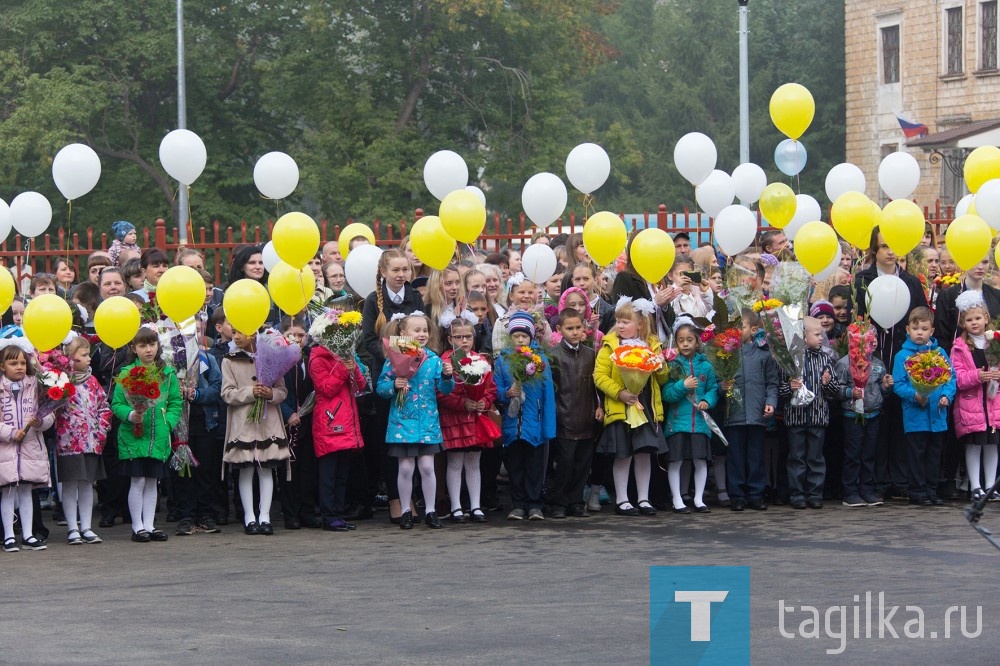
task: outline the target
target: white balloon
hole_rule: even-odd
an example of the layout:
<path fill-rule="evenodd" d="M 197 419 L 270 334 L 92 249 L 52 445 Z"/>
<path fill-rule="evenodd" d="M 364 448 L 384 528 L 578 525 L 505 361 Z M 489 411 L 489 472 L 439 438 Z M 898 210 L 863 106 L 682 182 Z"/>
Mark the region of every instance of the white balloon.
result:
<path fill-rule="evenodd" d="M 969 208 L 974 200 L 974 195 L 970 193 L 962 197 L 955 207 L 954 212 L 954 219 L 968 214 Z"/>
<path fill-rule="evenodd" d="M 36 192 L 24 192 L 13 199 L 10 205 L 10 213 L 12 225 L 20 235 L 30 238 L 37 236 L 45 232 L 51 222 L 52 210 L 50 202 L 42 195 Z"/>
<path fill-rule="evenodd" d="M 257 160 L 253 173 L 254 182 L 261 194 L 271 199 L 282 199 L 290 195 L 297 186 L 299 178 L 299 170 L 294 159 L 285 153 L 276 151 L 267 153 Z"/>
<path fill-rule="evenodd" d="M 828 266 L 814 276 L 814 280 L 817 282 L 821 282 L 831 277 L 839 266 L 842 259 L 842 247 L 838 241 L 835 257 Z"/>
<path fill-rule="evenodd" d="M 568 193 L 565 185 L 559 177 L 550 173 L 544 172 L 533 175 L 525 184 L 522 190 L 522 207 L 525 213 L 534 224 L 540 228 L 544 228 L 556 221 L 564 212 L 568 199 Z"/>
<path fill-rule="evenodd" d="M 464 189 L 473 193 L 479 198 L 484 206 L 486 205 L 486 198 L 485 194 L 478 186 L 472 185 L 467 185 Z"/>
<path fill-rule="evenodd" d="M 376 281 L 378 270 L 378 262 L 383 250 L 373 245 L 358 245 L 347 257 L 344 267 L 346 280 L 355 293 L 364 298 L 375 290 L 377 285 Z"/>
<path fill-rule="evenodd" d="M 609 157 L 602 147 L 593 143 L 584 143 L 575 147 L 568 155 L 566 161 L 566 174 L 569 181 L 576 189 L 585 194 L 589 194 L 602 186 L 606 181 L 610 173 L 611 166 Z"/>
<path fill-rule="evenodd" d="M 905 283 L 898 277 L 894 275 L 882 275 L 875 278 L 868 286 L 866 296 L 867 309 L 870 317 L 884 329 L 888 329 L 900 322 L 908 312 L 910 301 L 910 293 Z"/>
<path fill-rule="evenodd" d="M 726 207 L 715 217 L 714 228 L 715 241 L 727 256 L 733 256 L 740 253 L 751 245 L 756 237 L 757 229 L 757 219 L 755 214 L 747 208 L 741 205 L 731 205 Z"/>
<path fill-rule="evenodd" d="M 914 157 L 906 152 L 895 152 L 886 156 L 882 161 L 878 170 L 878 179 L 881 189 L 892 199 L 908 199 L 917 188 L 920 178 L 920 166 Z"/>
<path fill-rule="evenodd" d="M 701 132 L 693 132 L 685 135 L 675 145 L 673 156 L 675 165 L 682 176 L 692 184 L 696 186 L 702 183 L 715 170 L 717 159 L 717 150 L 713 140 Z"/>
<path fill-rule="evenodd" d="M 557 265 L 557 261 L 554 251 L 546 244 L 536 243 L 529 246 L 523 253 L 521 271 L 527 279 L 536 284 L 542 284 L 554 275 Z"/>
<path fill-rule="evenodd" d="M 822 211 L 820 205 L 815 198 L 809 195 L 800 194 L 796 196 L 796 210 L 791 221 L 787 224 L 783 230 L 787 238 L 793 239 L 801 227 L 808 222 L 813 221 L 822 220 Z"/>
<path fill-rule="evenodd" d="M 423 176 L 426 187 L 435 198 L 441 200 L 451 192 L 466 187 L 469 179 L 469 171 L 465 160 L 458 154 L 450 150 L 443 150 L 435 153 L 428 158 L 424 165 Z"/>
<path fill-rule="evenodd" d="M 714 170 L 700 185 L 696 186 L 696 200 L 701 209 L 711 217 L 715 217 L 726 207 L 732 204 L 735 196 L 735 187 L 730 176 L 722 170 Z"/>
<path fill-rule="evenodd" d="M 767 184 L 766 174 L 760 166 L 752 163 L 744 163 L 735 168 L 731 176 L 735 189 L 736 196 L 744 203 L 751 204 L 759 200 L 760 196 Z"/>
<path fill-rule="evenodd" d="M 973 200 L 975 204 L 977 214 L 988 222 L 987 223 L 995 230 L 1000 230 L 1000 179 L 991 179 L 982 185 L 974 196 Z"/>
<path fill-rule="evenodd" d="M 198 135 L 186 129 L 178 129 L 170 132 L 164 137 L 159 146 L 159 158 L 163 167 L 171 177 L 183 184 L 190 185 L 195 182 L 204 170 L 207 160 L 207 153 L 204 143 Z"/>
<path fill-rule="evenodd" d="M 12 216 L 10 210 L 10 208 L 6 202 L 0 199 L 0 242 L 5 241 L 8 237 L 12 228 Z"/>
<path fill-rule="evenodd" d="M 851 163 L 840 163 L 829 170 L 825 182 L 825 191 L 830 201 L 834 202 L 844 193 L 854 191 L 864 193 L 867 185 L 864 173 L 860 168 Z"/>
<path fill-rule="evenodd" d="M 274 247 L 273 242 L 269 241 L 264 245 L 262 252 L 262 258 L 265 268 L 270 274 L 274 269 L 281 261 Z"/>
<path fill-rule="evenodd" d="M 56 186 L 66 199 L 74 200 L 90 192 L 96 185 L 100 178 L 101 172 L 101 163 L 97 154 L 91 147 L 77 143 L 65 146 L 57 153 L 53 161 L 52 168 L 53 179 Z"/>

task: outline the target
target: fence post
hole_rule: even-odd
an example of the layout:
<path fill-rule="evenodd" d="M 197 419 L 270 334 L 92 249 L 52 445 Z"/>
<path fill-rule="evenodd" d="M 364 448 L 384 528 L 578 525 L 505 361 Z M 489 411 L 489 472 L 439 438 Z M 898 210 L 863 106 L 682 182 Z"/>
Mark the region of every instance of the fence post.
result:
<path fill-rule="evenodd" d="M 165 249 L 167 244 L 166 231 L 166 225 L 164 219 L 158 218 L 155 222 L 154 233 L 155 231 L 155 239 L 154 246 L 158 248 Z"/>

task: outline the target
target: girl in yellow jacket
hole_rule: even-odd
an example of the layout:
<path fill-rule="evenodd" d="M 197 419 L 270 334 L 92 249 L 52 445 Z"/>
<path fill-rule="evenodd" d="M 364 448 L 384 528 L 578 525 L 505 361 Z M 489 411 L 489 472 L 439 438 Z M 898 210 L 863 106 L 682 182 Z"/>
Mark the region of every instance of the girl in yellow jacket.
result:
<path fill-rule="evenodd" d="M 622 296 L 616 307 L 616 322 L 614 330 L 605 336 L 596 360 L 594 376 L 596 388 L 604 393 L 604 430 L 597 448 L 598 453 L 614 455 L 613 474 L 616 496 L 616 513 L 620 515 L 655 515 L 656 511 L 649 501 L 649 485 L 655 456 L 667 450 L 662 428 L 663 410 L 659 388 L 668 378 L 668 366 L 664 362 L 660 369 L 648 376 L 648 380 L 637 394 L 629 391 L 619 369 L 611 358 L 615 349 L 623 345 L 640 345 L 649 347 L 655 355 L 662 355 L 662 345 L 652 330 L 650 321 L 655 309 L 653 303 L 645 299 L 632 300 Z M 628 476 L 634 458 L 637 504 L 633 507 L 628 496 Z M 626 408 L 640 405 L 642 418 L 627 419 Z"/>

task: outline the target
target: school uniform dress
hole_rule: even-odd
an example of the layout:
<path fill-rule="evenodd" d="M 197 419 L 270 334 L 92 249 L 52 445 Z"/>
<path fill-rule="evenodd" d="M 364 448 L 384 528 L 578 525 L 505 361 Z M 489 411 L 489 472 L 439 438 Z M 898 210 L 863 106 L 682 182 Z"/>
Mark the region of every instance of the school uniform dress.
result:
<path fill-rule="evenodd" d="M 254 359 L 244 351 L 238 350 L 227 355 L 222 362 L 222 399 L 228 404 L 225 443 L 223 461 L 236 468 L 245 468 L 259 466 L 265 468 L 277 468 L 285 465 L 290 456 L 287 436 L 279 407 L 288 394 L 282 377 L 272 388 L 272 397 L 266 405 L 266 416 L 257 423 L 249 422 L 247 418 L 255 401 L 252 391 L 257 379 Z"/>

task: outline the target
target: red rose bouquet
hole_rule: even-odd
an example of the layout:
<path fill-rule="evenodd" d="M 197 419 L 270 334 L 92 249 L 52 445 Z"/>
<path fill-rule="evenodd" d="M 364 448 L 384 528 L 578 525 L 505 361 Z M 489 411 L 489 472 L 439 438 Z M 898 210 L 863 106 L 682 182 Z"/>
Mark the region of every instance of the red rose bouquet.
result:
<path fill-rule="evenodd" d="M 58 351 L 51 351 L 38 354 L 40 392 L 38 409 L 34 416 L 39 420 L 55 412 L 67 404 L 76 393 L 76 389 L 71 380 L 72 366 L 70 359 Z"/>
<path fill-rule="evenodd" d="M 135 412 L 143 413 L 154 405 L 161 396 L 160 382 L 163 378 L 163 373 L 158 367 L 152 366 L 137 365 L 127 372 L 122 374 L 115 380 L 123 389 L 126 399 Z M 141 437 L 144 431 L 143 424 L 139 422 L 132 425 L 134 437 Z"/>
<path fill-rule="evenodd" d="M 490 374 L 492 369 L 488 360 L 483 356 L 475 352 L 466 352 L 461 349 L 456 349 L 452 354 L 451 361 L 457 385 L 463 387 L 464 393 L 467 399 L 476 402 L 482 400 L 486 392 Z M 475 424 L 478 442 L 491 442 L 501 435 L 501 431 L 493 421 L 481 412 L 477 412 Z"/>

